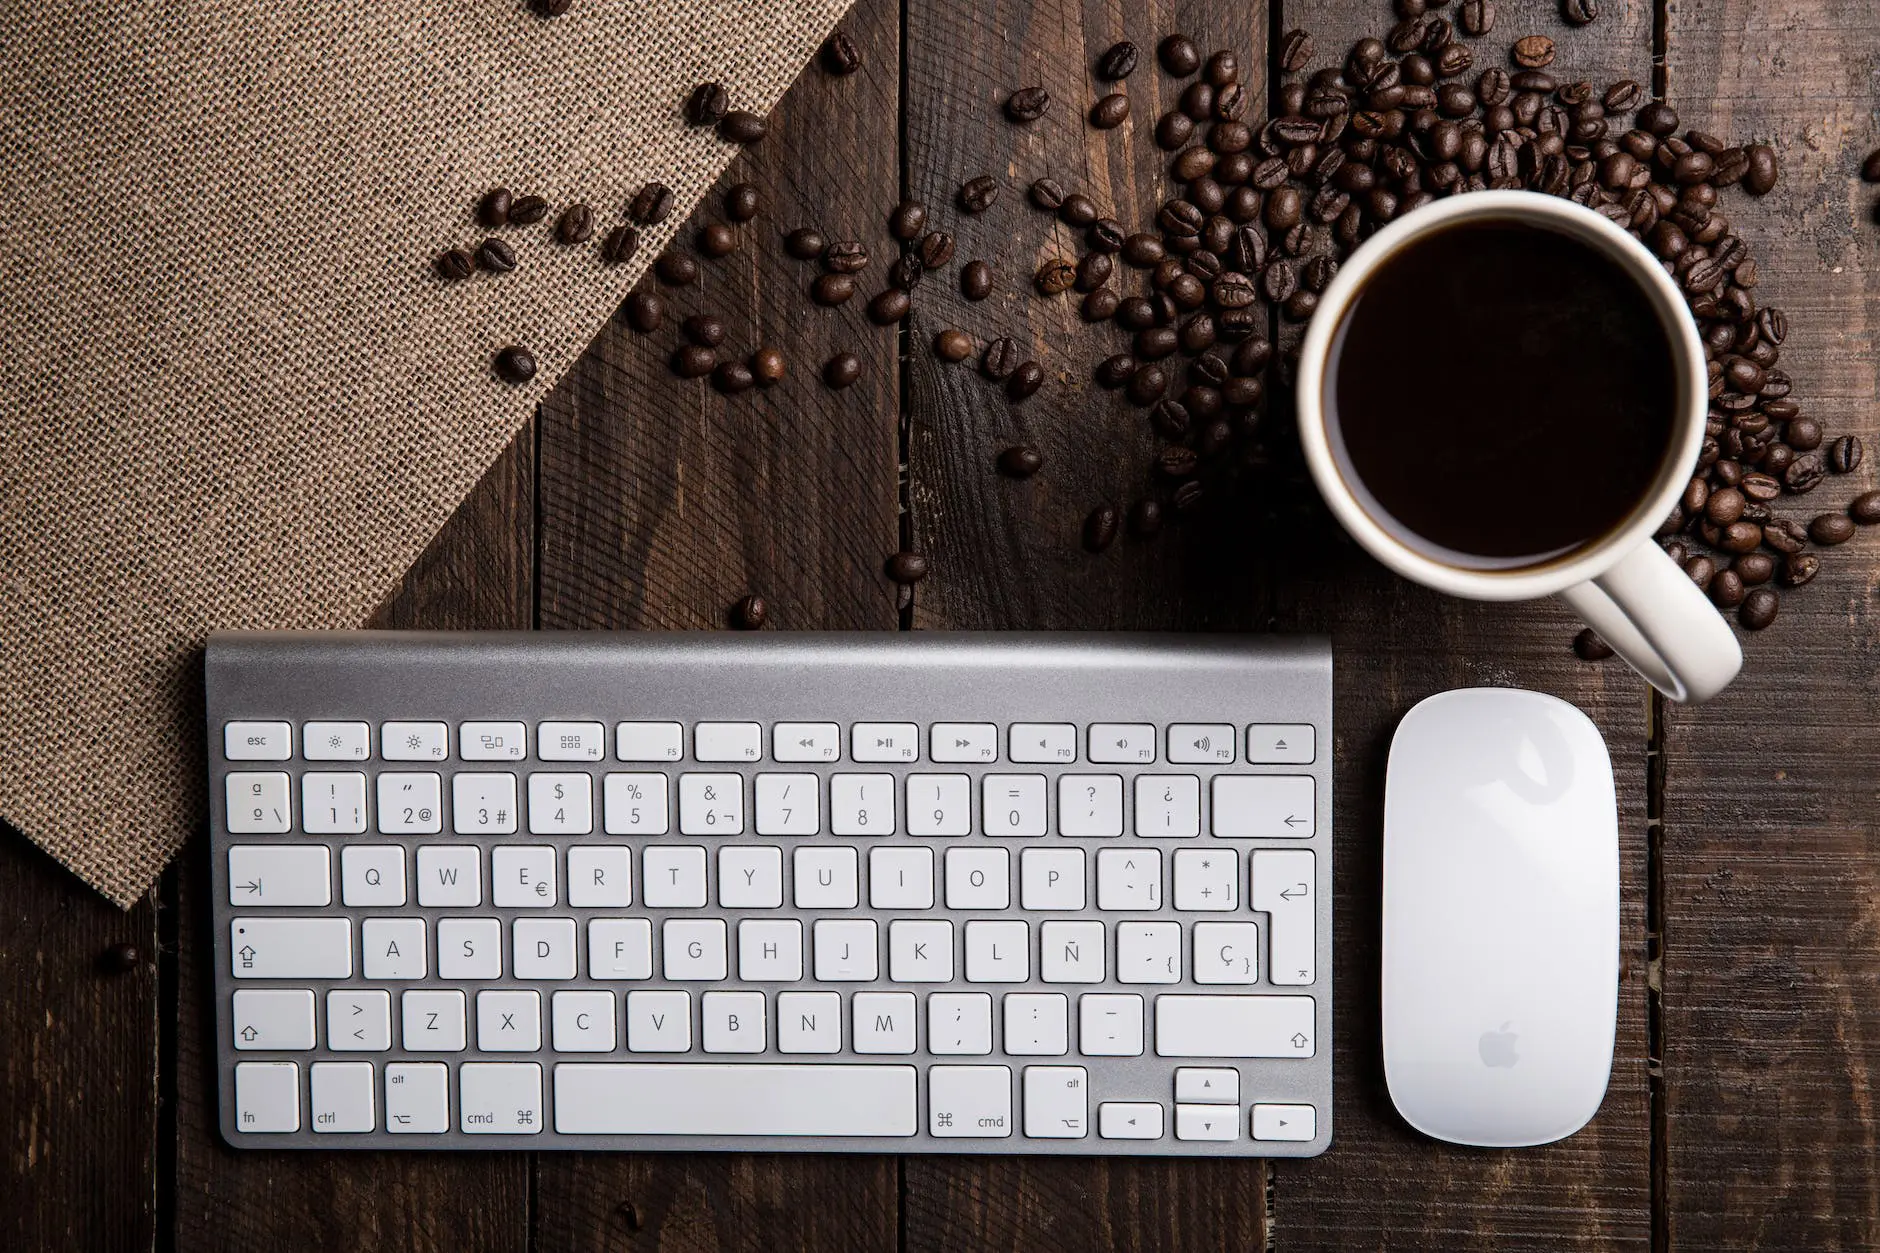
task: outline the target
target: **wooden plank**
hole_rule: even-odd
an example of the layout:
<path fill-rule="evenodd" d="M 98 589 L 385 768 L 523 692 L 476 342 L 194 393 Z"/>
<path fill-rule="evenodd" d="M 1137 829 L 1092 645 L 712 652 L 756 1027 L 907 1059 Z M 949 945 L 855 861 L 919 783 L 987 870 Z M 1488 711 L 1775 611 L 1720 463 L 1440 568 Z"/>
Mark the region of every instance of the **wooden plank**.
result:
<path fill-rule="evenodd" d="M 154 891 L 122 912 L 11 828 L 0 826 L 0 1007 L 0 1123 L 11 1130 L 0 1174 L 0 1247 L 14 1249 L 126 1249 L 155 1247 L 158 1096 L 158 933 Z M 128 970 L 111 963 L 109 949 L 133 945 L 137 956 Z"/>
<path fill-rule="evenodd" d="M 1874 1169 L 1880 1129 L 1871 1096 L 1880 1060 L 1880 951 L 1873 942 L 1875 902 L 1880 899 L 1880 680 L 1874 568 L 1880 537 L 1869 532 L 1823 557 L 1820 577 L 1783 598 L 1777 623 L 1745 641 L 1746 671 L 1722 698 L 1700 709 L 1668 712 L 1664 855 L 1664 989 L 1670 1238 L 1682 1247 L 1870 1248 L 1880 1239 L 1880 1179 Z M 1758 259 L 1758 302 L 1785 308 L 1790 328 L 1780 363 L 1795 379 L 1794 397 L 1833 434 L 1854 433 L 1866 440 L 1870 456 L 1855 475 L 1831 479 L 1812 495 L 1776 502 L 1779 514 L 1807 519 L 1877 485 L 1872 456 L 1880 425 L 1880 239 L 1875 188 L 1854 181 L 1861 159 L 1880 142 L 1874 83 L 1880 14 L 1868 0 L 1807 0 L 1777 17 L 1747 0 L 1683 0 L 1670 10 L 1669 99 L 1690 124 L 1736 140 L 1774 144 L 1784 171 L 1777 190 L 1759 202 L 1731 194 L 1723 207 Z"/>
<path fill-rule="evenodd" d="M 770 136 L 736 161 L 678 238 L 722 217 L 722 191 L 739 180 L 758 186 L 764 207 L 731 257 L 703 263 L 702 286 L 664 294 L 670 306 L 666 328 L 648 337 L 611 323 L 544 407 L 541 473 L 542 625 L 641 629 L 723 627 L 729 607 L 749 592 L 764 596 L 774 625 L 787 628 L 895 628 L 896 592 L 881 574 L 883 560 L 899 546 L 896 332 L 867 320 L 866 298 L 884 285 L 892 244 L 884 220 L 898 196 L 899 13 L 893 0 L 863 0 L 842 23 L 864 56 L 862 70 L 844 78 L 809 68 L 772 115 Z M 896 1239 L 896 1166 L 890 1157 L 542 1154 L 537 1158 L 535 1249 L 773 1249 L 887 1249 Z M 726 352 L 774 346 L 788 354 L 789 376 L 777 387 L 729 397 L 668 372 L 679 316 L 707 309 L 727 324 Z M 810 303 L 808 286 L 820 268 L 783 255 L 781 236 L 797 226 L 815 226 L 831 239 L 861 239 L 874 255 L 856 299 L 834 311 Z M 862 381 L 843 392 L 820 380 L 821 363 L 837 351 L 853 352 L 863 363 Z"/>
<path fill-rule="evenodd" d="M 305 1247 L 437 1251 L 524 1246 L 528 1233 L 529 1172 L 527 1155 L 497 1153 L 239 1152 L 222 1143 L 216 1119 L 214 1016 L 210 992 L 206 844 L 198 838 L 168 875 L 177 926 L 177 1001 L 165 1009 L 176 1030 L 172 1084 L 175 1108 L 173 1242 L 177 1248 L 244 1250 Z M 527 628 L 531 619 L 534 429 L 531 425 L 495 464 L 407 576 L 403 589 L 380 609 L 375 626 L 453 629 Z"/>

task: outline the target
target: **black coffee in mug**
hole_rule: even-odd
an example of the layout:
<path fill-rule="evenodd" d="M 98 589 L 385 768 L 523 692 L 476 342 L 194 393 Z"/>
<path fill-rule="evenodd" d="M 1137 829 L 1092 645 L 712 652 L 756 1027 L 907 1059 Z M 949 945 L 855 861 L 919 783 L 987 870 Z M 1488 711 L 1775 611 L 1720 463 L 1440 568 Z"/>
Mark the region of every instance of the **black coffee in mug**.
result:
<path fill-rule="evenodd" d="M 1640 282 L 1599 249 L 1568 235 L 1511 220 L 1464 221 L 1412 240 L 1372 272 L 1336 330 L 1325 371 L 1324 406 L 1329 443 L 1342 475 L 1377 523 L 1434 559 L 1470 569 L 1512 569 L 1539 564 L 1583 548 L 1621 527 L 1660 479 L 1678 423 L 1677 359 L 1670 336 Z"/>

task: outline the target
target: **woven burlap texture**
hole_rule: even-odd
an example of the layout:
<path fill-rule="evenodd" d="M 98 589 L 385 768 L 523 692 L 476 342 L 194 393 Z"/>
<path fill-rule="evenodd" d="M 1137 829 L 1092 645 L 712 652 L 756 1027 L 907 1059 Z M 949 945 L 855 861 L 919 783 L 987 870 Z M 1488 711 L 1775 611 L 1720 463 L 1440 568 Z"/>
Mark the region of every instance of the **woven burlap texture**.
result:
<path fill-rule="evenodd" d="M 544 20 L 523 0 L 345 0 L 332 4 L 229 4 L 198 0 L 128 0 L 116 4 L 12 6 L 0 79 L 0 521 L 0 814 L 120 905 L 134 902 L 203 817 L 199 644 L 209 628 L 352 627 L 366 619 L 606 318 L 734 153 L 725 143 L 685 126 L 678 107 L 696 82 L 722 81 L 736 105 L 767 112 L 846 7 L 846 0 L 577 0 L 564 16 Z M 521 258 L 515 273 L 445 285 L 429 268 L 443 246 L 477 242 L 473 205 L 492 183 L 547 197 L 549 221 L 504 232 Z M 678 205 L 629 266 L 604 268 L 597 247 L 642 181 L 672 186 Z M 492 353 L 512 341 L 528 345 L 542 366 L 531 385 L 510 387 L 491 376 Z M 577 199 L 596 208 L 596 239 L 573 249 L 552 243 L 554 214 Z"/>

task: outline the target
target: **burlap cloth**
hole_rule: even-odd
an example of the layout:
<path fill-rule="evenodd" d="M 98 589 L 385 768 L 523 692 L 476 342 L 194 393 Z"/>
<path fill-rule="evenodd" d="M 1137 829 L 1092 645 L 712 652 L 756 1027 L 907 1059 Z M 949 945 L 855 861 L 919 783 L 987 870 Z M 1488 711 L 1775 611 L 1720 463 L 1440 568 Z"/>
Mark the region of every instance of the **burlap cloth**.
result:
<path fill-rule="evenodd" d="M 330 4 L 230 4 L 196 0 L 117 0 L 113 3 L 9 6 L 0 75 L 0 707 L 0 814 L 120 905 L 141 894 L 202 816 L 199 644 L 209 627 L 349 627 L 366 619 L 734 155 L 729 145 L 684 125 L 678 107 L 694 83 L 721 80 L 738 106 L 767 111 L 846 7 L 846 0 L 577 0 L 566 15 L 544 21 L 522 0 L 343 0 Z M 428 268 L 443 246 L 477 241 L 472 205 L 492 183 L 548 197 L 549 222 L 507 232 L 522 261 L 515 273 L 446 286 Z M 630 266 L 603 268 L 596 250 L 634 190 L 650 177 L 672 186 L 679 205 Z M 578 198 L 597 210 L 596 239 L 576 249 L 549 242 L 555 212 Z M 492 378 L 492 352 L 511 341 L 528 345 L 542 369 L 522 388 Z"/>

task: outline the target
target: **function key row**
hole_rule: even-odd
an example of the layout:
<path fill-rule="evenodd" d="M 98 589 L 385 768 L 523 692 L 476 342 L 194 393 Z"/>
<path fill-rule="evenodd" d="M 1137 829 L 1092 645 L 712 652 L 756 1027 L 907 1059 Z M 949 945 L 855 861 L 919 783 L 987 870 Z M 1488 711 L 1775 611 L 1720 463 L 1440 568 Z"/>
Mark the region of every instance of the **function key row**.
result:
<path fill-rule="evenodd" d="M 1253 724 L 1246 727 L 1244 759 L 1239 728 L 1233 724 L 1173 724 L 1166 728 L 1166 760 L 1172 764 L 1311 764 L 1316 758 L 1316 733 L 1312 724 Z M 1074 723 L 1013 723 L 1007 735 L 1007 760 L 1015 763 L 1060 764 L 1079 761 L 1079 739 L 1087 739 L 1084 759 L 1097 764 L 1154 764 L 1162 732 L 1154 723 L 1092 723 L 1084 736 Z M 778 722 L 770 728 L 770 758 L 781 763 L 828 763 L 842 760 L 843 727 L 835 722 Z M 692 759 L 702 762 L 749 763 L 764 760 L 765 727 L 759 722 L 697 722 L 692 729 Z M 921 760 L 922 727 L 918 723 L 868 722 L 849 726 L 849 760 L 864 763 L 907 763 Z M 607 727 L 598 721 L 544 721 L 535 727 L 535 755 L 541 761 L 596 762 L 607 758 Z M 614 756 L 626 762 L 677 762 L 685 757 L 686 726 L 676 721 L 618 722 L 614 732 Z M 998 723 L 933 723 L 928 734 L 928 760 L 938 763 L 992 763 L 1000 760 Z M 457 754 L 464 761 L 521 761 L 529 756 L 529 727 L 522 721 L 470 721 L 457 726 Z M 379 727 L 380 758 L 389 761 L 443 761 L 450 756 L 451 724 L 421 721 L 387 721 Z M 283 761 L 293 757 L 293 725 L 287 721 L 247 720 L 224 724 L 224 758 L 230 761 Z M 371 757 L 372 727 L 364 721 L 309 721 L 301 727 L 302 757 L 310 761 L 360 761 Z"/>

